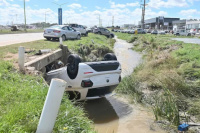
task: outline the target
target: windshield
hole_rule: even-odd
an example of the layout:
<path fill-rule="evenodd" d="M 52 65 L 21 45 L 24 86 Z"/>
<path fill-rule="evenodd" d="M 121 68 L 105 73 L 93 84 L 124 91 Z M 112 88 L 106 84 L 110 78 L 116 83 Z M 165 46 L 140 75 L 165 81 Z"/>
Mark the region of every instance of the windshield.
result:
<path fill-rule="evenodd" d="M 53 29 L 57 28 L 55 29 L 61 29 L 62 27 L 63 26 L 55 25 L 50 27 L 51 28 L 55 28 Z"/>

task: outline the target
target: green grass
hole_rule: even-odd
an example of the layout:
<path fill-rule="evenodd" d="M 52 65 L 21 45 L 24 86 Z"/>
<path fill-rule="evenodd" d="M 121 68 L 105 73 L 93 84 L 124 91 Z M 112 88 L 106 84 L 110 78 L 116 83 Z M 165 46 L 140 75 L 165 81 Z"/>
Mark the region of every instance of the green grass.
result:
<path fill-rule="evenodd" d="M 0 101 L 0 132 L 9 132 L 7 133 L 18 132 L 22 133 L 29 132 L 34 132 L 36 131 L 40 116 L 48 89 L 48 88 L 41 76 L 37 76 L 23 75 L 14 70 L 10 62 L 0 61 L 0 96 L 1 94 Z M 77 106 L 75 107 L 72 102 L 69 101 L 66 94 L 63 97 L 59 112 L 54 129 L 54 132 L 63 132 L 78 133 L 82 132 L 83 133 L 94 132 L 92 126 L 91 127 L 92 122 L 86 117 L 82 108 Z"/>
<path fill-rule="evenodd" d="M 12 34 L 25 33 L 30 33 L 41 32 L 45 31 L 42 29 L 27 29 L 27 31 L 22 30 L 16 31 L 12 31 L 9 29 L 0 29 L 0 35 L 3 34 Z"/>
<path fill-rule="evenodd" d="M 122 87 L 120 84 L 117 90 L 121 93 L 130 95 L 134 101 L 140 102 L 152 106 L 155 116 L 156 120 L 162 119 L 164 118 L 176 125 L 178 125 L 180 120 L 183 118 L 179 118 L 179 112 L 186 112 L 191 115 L 194 115 L 200 122 L 200 111 L 197 111 L 199 107 L 200 89 L 200 55 L 199 51 L 200 49 L 200 45 L 194 44 L 187 44 L 180 41 L 176 41 L 169 39 L 175 36 L 165 35 L 159 35 L 157 36 L 148 34 L 142 35 L 132 35 L 121 33 L 117 33 L 118 37 L 127 41 L 131 40 L 131 38 L 138 37 L 133 42 L 134 50 L 144 53 L 143 59 L 143 63 L 136 68 L 133 73 L 129 78 L 129 80 L 126 78 L 122 80 Z"/>
<path fill-rule="evenodd" d="M 63 41 L 63 44 L 68 46 L 68 47 L 71 51 L 76 53 L 83 57 L 84 60 L 91 60 L 86 58 L 89 57 L 99 56 L 101 59 L 105 53 L 113 52 L 112 49 L 114 45 L 115 41 L 114 39 L 110 39 L 104 36 L 100 35 L 93 34 L 89 34 L 88 37 L 82 37 L 81 40 L 71 40 Z M 0 56 L 0 58 L 4 58 L 7 53 L 11 53 L 16 54 L 18 51 L 18 47 L 20 46 L 24 46 L 26 50 L 27 49 L 35 50 L 36 51 L 30 54 L 35 54 L 38 50 L 43 49 L 50 49 L 55 50 L 59 48 L 59 41 L 49 41 L 45 39 L 44 40 L 40 40 L 31 42 L 17 44 L 6 46 L 0 48 L 0 53 L 2 53 Z"/>

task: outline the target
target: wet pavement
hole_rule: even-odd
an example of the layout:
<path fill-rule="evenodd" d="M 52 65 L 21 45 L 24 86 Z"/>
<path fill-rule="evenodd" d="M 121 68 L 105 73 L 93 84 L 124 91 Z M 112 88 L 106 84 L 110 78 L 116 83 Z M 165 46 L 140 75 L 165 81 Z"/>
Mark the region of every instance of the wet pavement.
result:
<path fill-rule="evenodd" d="M 182 41 L 186 43 L 200 44 L 200 39 L 196 38 L 172 38 L 172 40 Z"/>
<path fill-rule="evenodd" d="M 159 128 L 155 127 L 152 130 L 151 125 L 152 122 L 153 124 L 154 119 L 153 115 L 143 108 L 140 108 L 140 107 L 133 104 L 129 104 L 129 103 L 126 98 L 123 98 L 114 94 L 111 96 L 99 99 L 87 101 L 84 105 L 84 108 L 88 115 L 89 119 L 93 120 L 94 122 L 95 130 L 99 133 L 154 133 L 164 133 Z M 142 56 L 138 53 L 131 50 L 132 46 L 133 45 L 124 41 L 116 38 L 116 42 L 114 48 L 115 53 L 119 62 L 121 63 L 122 71 L 122 77 L 128 76 L 132 73 L 134 68 L 140 63 Z"/>

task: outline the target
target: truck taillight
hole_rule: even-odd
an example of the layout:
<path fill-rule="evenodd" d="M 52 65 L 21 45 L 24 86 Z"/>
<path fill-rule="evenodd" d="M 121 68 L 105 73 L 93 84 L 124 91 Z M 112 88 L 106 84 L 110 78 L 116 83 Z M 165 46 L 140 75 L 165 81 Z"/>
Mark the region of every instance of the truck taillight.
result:
<path fill-rule="evenodd" d="M 61 32 L 57 30 L 53 30 L 54 33 L 59 33 Z"/>
<path fill-rule="evenodd" d="M 92 87 L 93 86 L 93 82 L 90 80 L 84 80 L 81 82 L 81 86 L 84 87 Z"/>

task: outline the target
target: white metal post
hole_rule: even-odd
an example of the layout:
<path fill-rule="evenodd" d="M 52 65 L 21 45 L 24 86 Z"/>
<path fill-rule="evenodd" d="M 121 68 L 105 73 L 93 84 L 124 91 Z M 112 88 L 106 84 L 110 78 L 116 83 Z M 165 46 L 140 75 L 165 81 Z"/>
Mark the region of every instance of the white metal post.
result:
<path fill-rule="evenodd" d="M 63 80 L 59 79 L 52 79 L 50 86 L 45 102 L 40 119 L 37 129 L 36 133 L 51 133 L 53 129 L 56 119 L 59 109 L 60 105 L 65 89 L 68 83 Z"/>
<path fill-rule="evenodd" d="M 21 46 L 20 46 L 18 50 L 18 63 L 19 69 L 20 71 L 24 71 L 24 70 L 25 66 L 24 68 L 25 56 L 25 48 Z"/>
<path fill-rule="evenodd" d="M 60 41 L 60 45 L 63 45 L 63 41 L 61 36 L 59 39 Z"/>

